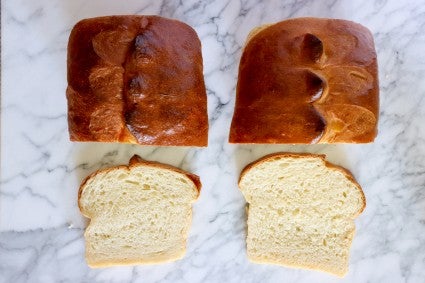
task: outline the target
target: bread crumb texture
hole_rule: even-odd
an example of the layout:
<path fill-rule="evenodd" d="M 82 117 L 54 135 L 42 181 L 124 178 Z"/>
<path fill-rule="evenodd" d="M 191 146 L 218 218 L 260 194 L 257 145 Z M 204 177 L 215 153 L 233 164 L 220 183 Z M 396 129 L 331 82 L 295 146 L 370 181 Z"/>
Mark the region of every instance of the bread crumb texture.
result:
<path fill-rule="evenodd" d="M 157 164 L 153 166 L 146 162 L 134 165 L 116 167 L 100 171 L 88 177 L 80 189 L 79 205 L 82 213 L 92 220 L 85 231 L 86 247 L 86 258 L 89 266 L 94 267 L 135 264 L 156 263 L 176 260 L 182 258 L 185 252 L 186 240 L 191 223 L 191 204 L 197 199 L 199 192 L 197 186 L 187 175 L 169 168 L 163 168 Z"/>
<path fill-rule="evenodd" d="M 259 263 L 268 263 L 324 271 L 342 277 L 347 273 L 349 262 L 349 251 L 355 230 L 354 219 L 361 213 L 365 206 L 365 199 L 361 188 L 347 170 L 327 163 L 322 155 L 300 155 L 283 153 L 269 156 L 250 165 L 242 172 L 239 186 L 249 205 L 248 214 L 247 249 L 248 256 L 251 261 Z"/>

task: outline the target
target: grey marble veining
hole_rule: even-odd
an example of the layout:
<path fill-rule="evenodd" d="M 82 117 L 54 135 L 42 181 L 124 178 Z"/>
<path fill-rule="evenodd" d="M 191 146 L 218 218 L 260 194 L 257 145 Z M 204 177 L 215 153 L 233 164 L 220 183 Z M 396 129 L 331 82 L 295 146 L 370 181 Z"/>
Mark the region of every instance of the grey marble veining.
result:
<path fill-rule="evenodd" d="M 340 1 L 122 1 L 4 0 L 2 4 L 2 38 L 0 221 L 0 282 L 341 282 L 425 282 L 425 79 L 425 6 L 422 1 Z M 156 14 L 181 20 L 194 27 L 201 39 L 204 61 L 204 71 L 208 95 L 209 130 L 209 147 L 200 149 L 192 148 L 143 147 L 134 145 L 89 143 L 71 143 L 68 138 L 66 119 L 66 47 L 70 29 L 81 18 L 113 14 Z M 246 37 L 251 29 L 259 25 L 299 16 L 333 17 L 357 21 L 373 31 L 378 56 L 381 102 L 378 138 L 375 143 L 364 145 L 325 145 L 303 146 L 268 145 L 229 145 L 227 140 L 234 103 L 238 64 Z M 327 154 L 329 160 L 350 169 L 363 187 L 367 200 L 367 209 L 356 221 L 357 232 L 351 250 L 350 273 L 342 280 L 323 273 L 248 263 L 245 250 L 245 203 L 237 188 L 237 179 L 242 168 L 248 163 L 268 153 L 278 151 L 317 152 Z M 103 269 L 89 269 L 84 260 L 84 242 L 82 234 L 87 221 L 79 213 L 76 200 L 79 183 L 85 176 L 98 169 L 117 164 L 125 164 L 134 152 L 146 159 L 169 163 L 198 174 L 203 184 L 201 195 L 193 208 L 193 219 L 186 258 L 174 263 L 152 266 L 122 267 Z"/>

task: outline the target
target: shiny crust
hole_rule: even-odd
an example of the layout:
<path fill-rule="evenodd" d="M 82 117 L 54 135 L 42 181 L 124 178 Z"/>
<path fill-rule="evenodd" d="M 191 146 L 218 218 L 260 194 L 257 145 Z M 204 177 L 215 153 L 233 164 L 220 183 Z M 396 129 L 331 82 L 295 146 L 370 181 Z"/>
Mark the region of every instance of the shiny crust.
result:
<path fill-rule="evenodd" d="M 372 35 L 368 29 L 356 23 L 343 20 L 308 18 L 297 18 L 257 28 L 250 33 L 240 62 L 235 109 L 229 139 L 230 143 L 299 143 L 303 144 L 318 143 L 363 143 L 372 142 L 376 136 L 379 111 L 379 92 L 376 53 Z"/>
<path fill-rule="evenodd" d="M 136 143 L 146 145 L 186 146 L 206 146 L 208 142 L 207 98 L 203 76 L 203 68 L 200 42 L 195 30 L 181 22 L 156 16 L 110 16 L 82 20 L 76 24 L 71 32 L 68 45 L 68 86 L 66 91 L 68 102 L 68 122 L 71 141 L 90 141 Z"/>
<path fill-rule="evenodd" d="M 83 215 L 90 218 L 90 216 L 85 214 L 83 210 L 80 205 L 80 199 L 83 191 L 88 180 L 101 173 L 106 173 L 111 172 L 118 169 L 123 169 L 129 171 L 133 168 L 138 166 L 155 167 L 163 169 L 171 170 L 184 175 L 192 181 L 196 187 L 198 193 L 197 196 L 198 198 L 199 196 L 202 185 L 199 176 L 180 169 L 176 167 L 170 165 L 157 162 L 153 161 L 147 161 L 143 159 L 138 155 L 134 155 L 130 160 L 128 166 L 124 165 L 120 165 L 116 166 L 95 171 L 84 179 L 81 184 L 78 191 L 78 205 L 80 210 Z"/>
<path fill-rule="evenodd" d="M 249 170 L 255 166 L 273 159 L 277 157 L 284 158 L 318 158 L 322 160 L 325 166 L 334 170 L 339 171 L 344 174 L 345 177 L 357 187 L 361 194 L 362 202 L 363 204 L 361 209 L 360 209 L 355 217 L 361 214 L 364 210 L 366 206 L 366 199 L 363 191 L 361 187 L 355 179 L 351 172 L 343 167 L 333 164 L 325 160 L 326 155 L 321 154 L 299 153 L 282 152 L 277 153 L 273 153 L 265 156 L 247 165 L 242 171 L 238 183 L 240 189 L 240 182 L 243 177 Z"/>

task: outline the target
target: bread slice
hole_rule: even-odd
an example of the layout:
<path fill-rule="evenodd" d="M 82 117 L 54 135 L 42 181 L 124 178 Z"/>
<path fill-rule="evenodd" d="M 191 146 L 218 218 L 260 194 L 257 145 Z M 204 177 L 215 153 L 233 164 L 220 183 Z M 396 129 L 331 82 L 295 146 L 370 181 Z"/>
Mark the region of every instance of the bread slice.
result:
<path fill-rule="evenodd" d="M 192 203 L 198 198 L 201 185 L 198 176 L 183 171 L 174 167 L 154 162 L 145 161 L 136 155 L 131 158 L 129 166 L 119 166 L 97 171 L 86 178 L 80 187 L 78 202 L 82 214 L 91 219 L 84 235 L 86 240 L 86 259 L 89 267 L 102 267 L 116 265 L 124 265 L 156 263 L 176 260 L 182 258 L 185 252 L 186 240 L 191 223 Z"/>
<path fill-rule="evenodd" d="M 354 219 L 365 209 L 365 197 L 361 188 L 350 173 L 345 169 L 326 162 L 323 155 L 282 153 L 267 156 L 247 166 L 241 174 L 239 184 L 241 191 L 249 205 L 247 211 L 248 216 L 247 247 L 248 258 L 253 262 L 277 264 L 292 267 L 321 270 L 342 277 L 347 273 L 349 261 L 349 251 L 355 230 Z"/>

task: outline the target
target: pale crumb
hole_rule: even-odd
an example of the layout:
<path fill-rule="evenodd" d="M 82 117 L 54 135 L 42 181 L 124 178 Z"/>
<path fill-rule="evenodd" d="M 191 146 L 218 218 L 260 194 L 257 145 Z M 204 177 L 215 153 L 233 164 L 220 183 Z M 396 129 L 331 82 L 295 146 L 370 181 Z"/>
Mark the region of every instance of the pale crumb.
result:
<path fill-rule="evenodd" d="M 83 187 L 79 202 L 82 213 L 92 219 L 85 232 L 86 246 L 86 257 L 88 264 L 92 267 L 101 267 L 105 266 L 164 262 L 179 259 L 184 255 L 186 247 L 186 241 L 191 222 L 192 204 L 198 196 L 198 190 L 193 181 L 184 174 L 173 170 L 144 164 L 130 167 L 130 171 L 124 167 L 118 167 L 101 171 L 89 178 Z"/>
<path fill-rule="evenodd" d="M 349 260 L 349 252 L 355 229 L 354 220 L 363 209 L 365 204 L 361 188 L 348 177 L 348 173 L 339 168 L 326 166 L 325 161 L 320 157 L 315 155 L 289 156 L 282 154 L 260 161 L 242 173 L 242 177 L 239 184 L 242 192 L 249 204 L 248 215 L 247 251 L 250 260 L 260 263 L 269 263 L 311 269 L 316 269 L 340 276 L 344 276 L 348 270 Z"/>

